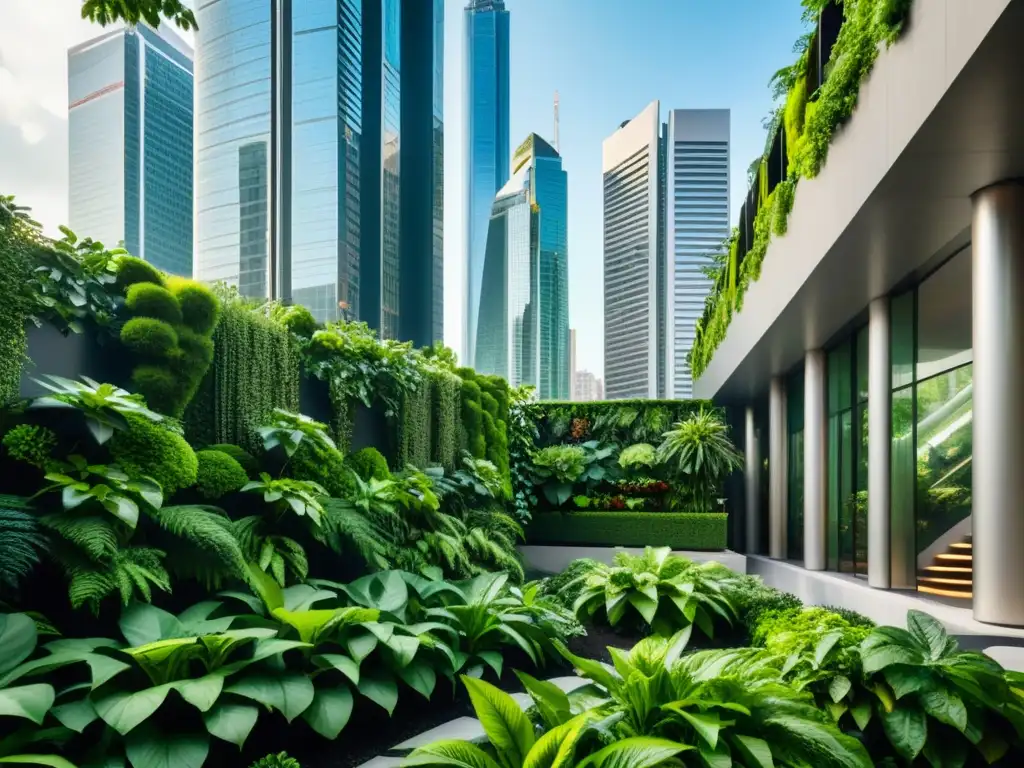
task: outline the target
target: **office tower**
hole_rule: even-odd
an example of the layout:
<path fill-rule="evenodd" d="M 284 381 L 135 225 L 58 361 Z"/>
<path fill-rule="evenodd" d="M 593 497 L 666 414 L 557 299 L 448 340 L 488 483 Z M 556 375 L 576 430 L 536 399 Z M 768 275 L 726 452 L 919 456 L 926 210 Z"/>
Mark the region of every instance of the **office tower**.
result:
<path fill-rule="evenodd" d="M 116 29 L 68 50 L 69 135 L 69 226 L 81 237 L 90 237 L 112 247 L 123 241 L 129 252 L 168 272 L 189 277 L 192 273 L 193 233 L 192 193 L 193 187 L 193 51 L 166 25 L 157 30 L 142 26 Z"/>
<path fill-rule="evenodd" d="M 588 370 L 577 370 L 573 380 L 573 400 L 581 402 L 601 400 L 603 396 L 601 380 Z"/>
<path fill-rule="evenodd" d="M 663 324 L 659 322 L 659 295 L 664 293 L 663 240 L 658 234 L 663 231 L 663 187 L 660 183 L 663 145 L 659 119 L 659 101 L 653 101 L 636 117 L 625 122 L 603 144 L 604 299 L 605 313 L 604 353 L 605 357 L 605 394 L 608 399 L 653 398 L 659 395 L 659 358 L 663 356 L 664 340 Z"/>
<path fill-rule="evenodd" d="M 463 330 L 463 353 L 466 365 L 479 368 L 476 362 L 477 321 L 480 315 L 488 234 L 495 197 L 509 179 L 509 15 L 502 0 L 471 0 L 465 9 L 465 58 L 463 102 L 465 123 L 464 144 L 464 205 L 465 233 L 466 317 Z"/>
<path fill-rule="evenodd" d="M 197 276 L 236 284 L 244 295 L 306 305 L 318 320 L 361 319 L 388 337 L 402 337 L 423 346 L 440 337 L 441 299 L 443 120 L 441 88 L 443 56 L 443 0 L 198 0 L 196 47 L 197 104 L 196 143 Z"/>
<path fill-rule="evenodd" d="M 570 399 L 575 399 L 574 395 L 577 367 L 576 347 L 577 333 L 576 329 L 570 329 L 570 361 L 569 370 L 570 392 Z M 557 117 L 556 119 L 556 129 L 557 127 Z"/>
<path fill-rule="evenodd" d="M 570 399 L 570 361 L 568 317 L 567 230 L 567 173 L 562 169 L 560 156 L 548 142 L 532 133 L 514 153 L 512 176 L 493 202 L 482 273 L 479 313 L 472 324 L 478 334 L 472 341 L 477 371 L 501 375 L 513 385 L 530 384 L 536 387 L 540 399 Z"/>
<path fill-rule="evenodd" d="M 671 200 L 671 215 L 665 216 L 667 265 L 668 271 L 666 368 L 668 379 L 666 388 L 668 397 L 689 400 L 692 396 L 692 378 L 686 358 L 695 338 L 695 324 L 704 311 L 705 299 L 713 284 L 701 269 L 714 263 L 710 255 L 717 253 L 730 232 L 729 177 L 730 115 L 728 109 L 670 110 L 667 128 L 666 177 L 667 200 Z"/>

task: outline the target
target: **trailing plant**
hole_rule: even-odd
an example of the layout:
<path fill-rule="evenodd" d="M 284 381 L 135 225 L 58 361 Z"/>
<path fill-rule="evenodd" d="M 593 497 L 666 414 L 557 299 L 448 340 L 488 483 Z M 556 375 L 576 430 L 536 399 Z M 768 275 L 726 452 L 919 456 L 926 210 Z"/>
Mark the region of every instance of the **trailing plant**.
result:
<path fill-rule="evenodd" d="M 5 298 L 0 304 L 0 406 L 18 398 L 23 364 L 27 357 L 26 323 L 31 313 L 31 302 L 23 290 L 39 252 L 44 248 L 41 226 L 31 218 L 29 209 L 14 202 L 13 196 L 0 194 L 0 294 Z"/>
<path fill-rule="evenodd" d="M 428 375 L 431 380 L 431 389 L 433 398 L 432 409 L 432 425 L 433 447 L 431 455 L 433 460 L 447 471 L 453 471 L 456 467 L 460 446 L 461 379 L 450 370 L 442 369 L 434 369 Z"/>
<path fill-rule="evenodd" d="M 162 421 L 163 417 L 148 408 L 141 396 L 132 394 L 111 384 L 101 384 L 83 376 L 81 382 L 47 374 L 44 380 L 35 380 L 54 394 L 34 398 L 29 405 L 29 409 L 68 409 L 80 414 L 89 432 L 99 445 L 106 443 L 118 431 L 130 430 L 129 416 L 133 416 L 153 422 Z"/>
<path fill-rule="evenodd" d="M 516 517 L 523 523 L 530 521 L 532 511 L 536 506 L 538 501 L 535 493 L 532 476 L 530 454 L 539 435 L 535 422 L 529 411 L 529 404 L 533 398 L 533 387 L 521 386 L 510 390 L 509 401 L 509 416 L 507 424 L 507 437 L 509 452 L 510 474 L 510 492 Z"/>
<path fill-rule="evenodd" d="M 699 412 L 676 424 L 673 429 L 665 433 L 663 441 L 657 450 L 660 462 L 674 465 L 679 474 L 688 480 L 677 488 L 677 493 L 683 497 L 676 504 L 693 503 L 698 511 L 709 511 L 714 508 L 714 501 L 726 476 L 742 467 L 743 459 L 729 438 L 727 426 L 717 412 L 705 410 L 702 406 Z"/>
<path fill-rule="evenodd" d="M 640 557 L 621 552 L 615 556 L 612 567 L 598 562 L 586 577 L 585 584 L 574 605 L 574 609 L 580 619 L 599 619 L 614 627 L 627 618 L 651 626 L 656 633 L 667 636 L 694 623 L 708 638 L 713 638 L 716 624 L 731 626 L 736 618 L 736 609 L 725 592 L 735 574 L 717 563 L 696 564 L 684 558 L 673 555 L 668 547 L 658 548 L 647 547 Z"/>

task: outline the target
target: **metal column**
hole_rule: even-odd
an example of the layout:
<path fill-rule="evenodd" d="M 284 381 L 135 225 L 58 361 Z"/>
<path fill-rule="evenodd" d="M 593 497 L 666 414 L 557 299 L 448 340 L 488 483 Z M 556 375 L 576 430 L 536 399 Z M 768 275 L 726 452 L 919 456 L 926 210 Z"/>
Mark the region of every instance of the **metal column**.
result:
<path fill-rule="evenodd" d="M 890 527 L 891 523 L 891 451 L 892 429 L 890 333 L 889 298 L 882 297 L 873 300 L 869 306 L 868 351 L 868 580 L 869 586 L 888 589 L 891 585 L 890 559 L 891 555 Z"/>
<path fill-rule="evenodd" d="M 760 456 L 754 409 L 751 405 L 745 409 L 745 429 L 744 440 L 745 462 L 746 540 L 746 553 L 751 554 L 759 554 L 761 534 L 760 515 Z"/>
<path fill-rule="evenodd" d="M 787 559 L 788 489 L 788 433 L 786 387 L 785 379 L 781 376 L 772 378 L 770 393 L 769 415 L 769 555 L 776 559 Z"/>
<path fill-rule="evenodd" d="M 827 493 L 828 481 L 827 468 L 828 444 L 826 356 L 823 350 L 815 349 L 805 353 L 804 432 L 804 567 L 808 570 L 825 570 L 827 565 Z"/>

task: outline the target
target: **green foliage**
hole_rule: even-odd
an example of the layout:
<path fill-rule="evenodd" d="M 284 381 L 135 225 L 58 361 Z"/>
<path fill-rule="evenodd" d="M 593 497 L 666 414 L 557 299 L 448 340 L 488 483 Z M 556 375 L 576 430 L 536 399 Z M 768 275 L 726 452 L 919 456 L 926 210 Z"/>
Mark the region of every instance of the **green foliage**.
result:
<path fill-rule="evenodd" d="M 522 386 L 509 391 L 509 416 L 507 424 L 507 439 L 509 452 L 510 474 L 510 494 L 517 519 L 524 523 L 530 520 L 532 511 L 538 501 L 534 488 L 534 479 L 531 467 L 531 454 L 538 436 L 537 426 L 529 410 L 533 391 L 532 387 Z"/>
<path fill-rule="evenodd" d="M 12 459 L 24 462 L 39 469 L 44 469 L 51 460 L 57 444 L 57 435 L 47 427 L 31 424 L 20 424 L 11 428 L 0 441 Z"/>
<path fill-rule="evenodd" d="M 372 447 L 365 447 L 345 458 L 345 464 L 366 482 L 372 479 L 381 480 L 386 480 L 391 476 L 386 459 L 378 450 Z"/>
<path fill-rule="evenodd" d="M 624 448 L 620 454 L 618 461 L 620 466 L 624 468 L 649 468 L 654 466 L 657 462 L 655 447 L 647 443 L 637 443 Z"/>
<path fill-rule="evenodd" d="M 42 247 L 41 227 L 31 219 L 27 209 L 16 204 L 13 197 L 0 194 L 0 293 L 4 298 L 0 303 L 0 405 L 4 405 L 18 397 L 23 363 L 27 356 L 26 325 L 32 311 L 32 301 L 23 289 L 29 279 L 38 253 Z"/>
<path fill-rule="evenodd" d="M 263 495 L 264 502 L 282 512 L 290 510 L 300 517 L 308 516 L 314 524 L 319 525 L 324 511 L 320 499 L 328 494 L 326 490 L 316 482 L 283 478 L 273 479 L 266 473 L 260 473 L 259 479 L 245 484 L 240 490 Z"/>
<path fill-rule="evenodd" d="M 283 470 L 285 475 L 297 480 L 314 482 L 324 487 L 332 497 L 349 498 L 353 491 L 351 473 L 346 466 L 344 457 L 339 451 L 318 440 L 303 440 Z"/>
<path fill-rule="evenodd" d="M 279 408 L 274 410 L 264 425 L 259 427 L 257 431 L 262 439 L 264 451 L 270 452 L 280 448 L 289 457 L 293 457 L 300 446 L 305 440 L 316 442 L 329 449 L 336 450 L 336 445 L 327 432 L 327 426 L 304 415 L 289 412 Z"/>
<path fill-rule="evenodd" d="M 675 465 L 679 474 L 686 477 L 686 485 L 682 486 L 683 502 L 692 504 L 702 511 L 713 509 L 715 500 L 721 489 L 721 483 L 728 475 L 742 467 L 743 459 L 728 437 L 728 427 L 717 413 L 703 409 L 678 424 L 666 433 L 658 451 L 658 458 L 662 463 Z"/>
<path fill-rule="evenodd" d="M 0 495 L 0 587 L 5 591 L 15 592 L 40 560 L 47 545 L 46 539 L 26 501 L 18 497 Z"/>
<path fill-rule="evenodd" d="M 195 452 L 182 436 L 173 430 L 168 423 L 156 422 L 139 415 L 131 414 L 126 417 L 127 429 L 117 432 L 109 443 L 109 449 L 112 457 L 125 472 L 132 476 L 148 476 L 157 481 L 163 490 L 164 496 L 169 498 L 180 490 L 191 486 L 196 482 L 198 463 Z"/>
<path fill-rule="evenodd" d="M 162 421 L 163 417 L 147 408 L 142 398 L 110 384 L 100 384 L 86 377 L 79 382 L 48 374 L 45 380 L 36 380 L 39 384 L 55 394 L 34 398 L 29 405 L 29 409 L 66 409 L 78 412 L 84 419 L 87 428 L 97 444 L 103 445 L 117 432 L 124 432 L 132 428 L 131 418 L 156 423 Z"/>
<path fill-rule="evenodd" d="M 221 307 L 218 298 L 208 287 L 199 282 L 176 276 L 167 277 L 167 285 L 180 308 L 181 322 L 194 333 L 206 338 L 210 338 L 216 327 L 220 317 Z"/>
<path fill-rule="evenodd" d="M 229 582 L 245 579 L 248 575 L 247 558 L 233 531 L 231 521 L 222 511 L 214 507 L 194 505 L 164 506 L 150 514 L 169 536 L 161 538 L 161 543 L 167 552 L 166 565 L 175 578 L 194 579 L 209 589 L 218 588 Z"/>
<path fill-rule="evenodd" d="M 160 271 L 144 260 L 123 254 L 117 261 L 116 267 L 117 271 L 115 285 L 117 289 L 123 293 L 133 285 L 141 283 L 148 283 L 164 287 L 164 277 Z"/>
<path fill-rule="evenodd" d="M 101 566 L 90 563 L 63 563 L 69 580 L 69 598 L 73 608 L 88 607 L 97 615 L 101 603 L 111 595 L 118 595 L 123 605 L 127 606 L 133 598 L 151 602 L 154 587 L 166 592 L 171 592 L 170 577 L 163 563 L 165 553 L 156 549 L 141 547 L 125 547 L 115 551 L 109 562 Z"/>
<path fill-rule="evenodd" d="M 134 317 L 123 326 L 120 336 L 122 343 L 137 355 L 159 359 L 164 359 L 176 352 L 178 345 L 178 336 L 173 327 L 165 321 L 149 317 Z"/>
<path fill-rule="evenodd" d="M 465 437 L 463 442 L 466 448 L 475 458 L 486 458 L 487 445 L 484 430 L 484 414 L 481 402 L 481 391 L 476 382 L 463 380 L 461 392 L 461 399 L 462 423 Z"/>
<path fill-rule="evenodd" d="M 131 26 L 144 22 L 154 28 L 159 27 L 162 17 L 185 31 L 199 29 L 193 11 L 179 0 L 83 0 L 81 17 L 103 26 L 113 25 L 120 20 Z"/>
<path fill-rule="evenodd" d="M 427 376 L 416 390 L 404 393 L 401 399 L 401 406 L 397 422 L 397 442 L 398 446 L 396 464 L 401 467 L 409 464 L 419 467 L 427 466 L 431 461 L 433 440 L 432 429 L 433 425 L 432 412 L 434 397 L 432 380 Z"/>
<path fill-rule="evenodd" d="M 223 302 L 221 317 L 213 336 L 213 361 L 184 417 L 186 435 L 196 444 L 231 443 L 254 455 L 262 449 L 262 442 L 256 430 L 276 407 L 291 412 L 298 412 L 300 371 L 299 342 L 284 326 L 252 308 L 236 297 Z"/>
<path fill-rule="evenodd" d="M 259 465 L 255 458 L 248 452 L 236 445 L 225 443 L 208 445 L 207 449 L 221 452 L 230 456 L 238 462 L 249 476 L 255 475 L 259 470 Z"/>
<path fill-rule="evenodd" d="M 306 339 L 311 338 L 318 328 L 318 324 L 312 314 L 304 305 L 287 305 L 273 304 L 269 314 L 271 318 L 280 323 L 292 333 Z"/>
<path fill-rule="evenodd" d="M 644 546 L 652 540 L 680 550 L 705 550 L 720 551 L 726 548 L 727 517 L 725 513 L 681 513 L 600 511 L 596 512 L 546 512 L 535 515 L 527 529 L 528 542 L 535 544 L 614 546 Z"/>
<path fill-rule="evenodd" d="M 269 754 L 253 763 L 249 768 L 301 768 L 300 763 L 285 752 L 281 752 L 276 754 Z"/>
<path fill-rule="evenodd" d="M 716 624 L 731 626 L 736 618 L 736 610 L 725 592 L 735 574 L 716 563 L 696 564 L 682 557 L 672 555 L 669 547 L 656 548 L 646 547 L 642 556 L 632 556 L 625 553 L 616 554 L 612 567 L 599 562 L 586 578 L 585 585 L 573 606 L 578 618 L 595 618 L 616 627 L 624 618 L 633 623 L 638 619 L 665 637 L 694 623 L 708 638 L 713 638 Z"/>
<path fill-rule="evenodd" d="M 182 309 L 174 295 L 164 285 L 151 282 L 138 282 L 128 287 L 125 300 L 125 306 L 137 316 L 146 317 L 162 321 L 170 325 L 181 325 L 183 316 Z"/>
<path fill-rule="evenodd" d="M 535 425 L 537 445 L 543 446 L 556 443 L 595 440 L 606 444 L 629 445 L 636 443 L 659 443 L 664 432 L 676 422 L 684 420 L 702 407 L 712 408 L 710 402 L 693 400 L 615 400 L 613 401 L 571 402 L 548 401 L 523 403 L 523 408 Z"/>
<path fill-rule="evenodd" d="M 196 452 L 197 468 L 196 489 L 203 498 L 210 500 L 217 500 L 230 493 L 240 490 L 248 481 L 248 476 L 245 469 L 231 456 L 220 451 L 207 449 Z"/>
<path fill-rule="evenodd" d="M 457 466 L 460 447 L 461 422 L 460 418 L 462 381 L 459 377 L 447 370 L 440 370 L 429 373 L 433 398 L 432 409 L 432 425 L 431 432 L 434 442 L 431 455 L 433 460 L 447 471 L 453 471 Z"/>
<path fill-rule="evenodd" d="M 549 596 L 557 600 L 563 605 L 571 608 L 586 584 L 586 579 L 598 566 L 598 562 L 587 558 L 581 558 L 573 561 L 561 572 L 543 580 L 539 584 L 539 590 L 542 596 Z"/>
<path fill-rule="evenodd" d="M 101 508 L 131 529 L 135 528 L 139 519 L 140 508 L 159 508 L 164 501 L 160 485 L 153 478 L 140 474 L 130 475 L 115 465 L 88 464 L 85 458 L 79 455 L 71 455 L 66 462 L 52 462 L 45 477 L 50 483 L 39 491 L 37 495 L 59 490 L 64 511 L 83 509 Z"/>

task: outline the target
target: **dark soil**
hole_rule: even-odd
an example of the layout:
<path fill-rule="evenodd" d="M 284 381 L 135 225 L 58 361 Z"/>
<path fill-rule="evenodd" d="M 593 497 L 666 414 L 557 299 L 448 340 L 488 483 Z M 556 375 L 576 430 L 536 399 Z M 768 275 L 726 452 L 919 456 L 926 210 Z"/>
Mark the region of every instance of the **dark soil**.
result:
<path fill-rule="evenodd" d="M 587 636 L 572 638 L 568 644 L 570 651 L 577 656 L 611 663 L 611 657 L 607 647 L 613 647 L 627 651 L 631 648 L 645 636 L 642 632 L 632 628 L 611 628 L 606 626 L 588 625 Z"/>

